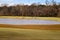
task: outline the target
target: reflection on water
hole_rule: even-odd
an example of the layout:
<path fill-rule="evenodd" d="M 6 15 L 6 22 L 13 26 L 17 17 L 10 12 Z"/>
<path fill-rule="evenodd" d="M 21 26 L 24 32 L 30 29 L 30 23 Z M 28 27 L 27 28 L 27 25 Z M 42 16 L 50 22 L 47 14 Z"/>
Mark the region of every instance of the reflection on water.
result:
<path fill-rule="evenodd" d="M 20 25 L 24 24 L 22 25 L 27 24 L 60 24 L 60 22 L 55 21 L 43 20 L 39 20 L 31 19 L 33 20 L 23 19 L 18 19 L 6 18 L 0 18 L 0 24 L 13 24 Z"/>

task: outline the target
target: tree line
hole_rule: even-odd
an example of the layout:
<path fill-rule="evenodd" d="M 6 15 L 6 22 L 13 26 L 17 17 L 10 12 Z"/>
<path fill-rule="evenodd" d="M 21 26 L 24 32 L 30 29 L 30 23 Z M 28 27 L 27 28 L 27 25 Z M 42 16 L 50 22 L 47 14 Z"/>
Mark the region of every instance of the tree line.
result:
<path fill-rule="evenodd" d="M 11 6 L 7 6 L 5 5 L 0 7 L 0 16 L 26 16 L 39 17 L 60 17 L 60 4 L 53 3 L 52 5 L 48 5 L 47 1 L 46 4 L 47 5 L 37 4 L 34 3 L 30 5 L 19 5 Z"/>

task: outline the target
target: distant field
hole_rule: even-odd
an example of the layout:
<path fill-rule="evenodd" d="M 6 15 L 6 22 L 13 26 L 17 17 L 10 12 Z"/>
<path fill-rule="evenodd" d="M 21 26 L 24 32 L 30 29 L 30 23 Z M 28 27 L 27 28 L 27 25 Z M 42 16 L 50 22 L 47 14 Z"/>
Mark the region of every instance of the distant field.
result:
<path fill-rule="evenodd" d="M 31 19 L 35 19 L 44 20 L 54 20 L 52 21 L 56 20 L 54 21 L 60 21 L 60 17 L 31 17 L 19 16 L 0 16 L 0 18 L 16 18 L 25 19 L 29 19 L 27 20 Z"/>
<path fill-rule="evenodd" d="M 0 28 L 0 40 L 60 40 L 60 30 L 37 30 L 29 29 L 25 29 L 13 28 Z"/>

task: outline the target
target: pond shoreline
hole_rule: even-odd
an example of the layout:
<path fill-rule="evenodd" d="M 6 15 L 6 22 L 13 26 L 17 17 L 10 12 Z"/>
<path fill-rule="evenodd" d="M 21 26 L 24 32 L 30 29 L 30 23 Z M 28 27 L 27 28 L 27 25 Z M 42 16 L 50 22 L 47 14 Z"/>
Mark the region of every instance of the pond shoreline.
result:
<path fill-rule="evenodd" d="M 60 30 L 60 24 L 56 25 L 58 24 L 54 25 L 12 25 L 4 24 L 0 24 L 0 27 L 3 28 L 15 28 L 26 29 L 33 29 L 44 30 Z"/>
<path fill-rule="evenodd" d="M 8 18 L 15 19 L 22 19 L 33 20 L 31 19 L 40 20 L 48 20 L 55 21 L 59 21 L 60 23 L 60 17 L 33 17 L 21 16 L 0 16 L 0 18 L 4 18 L 4 19 Z"/>

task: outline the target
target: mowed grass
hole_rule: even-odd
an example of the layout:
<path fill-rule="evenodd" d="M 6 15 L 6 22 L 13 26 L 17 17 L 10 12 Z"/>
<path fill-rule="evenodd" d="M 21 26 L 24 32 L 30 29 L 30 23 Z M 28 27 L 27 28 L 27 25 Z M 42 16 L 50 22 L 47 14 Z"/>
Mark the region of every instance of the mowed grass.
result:
<path fill-rule="evenodd" d="M 56 24 L 50 25 L 16 25 L 4 24 L 0 24 L 0 27 L 7 28 L 16 28 L 27 29 L 33 29 L 44 30 L 60 30 L 60 24 Z"/>
<path fill-rule="evenodd" d="M 0 18 L 11 18 L 22 19 L 26 19 L 30 20 L 31 19 L 42 20 L 49 20 L 56 21 L 60 21 L 60 17 L 32 17 L 20 16 L 0 16 Z"/>
<path fill-rule="evenodd" d="M 26 29 L 14 28 L 1 28 L 0 26 L 0 40 L 60 40 L 60 30 L 42 30 L 30 29 Z"/>

